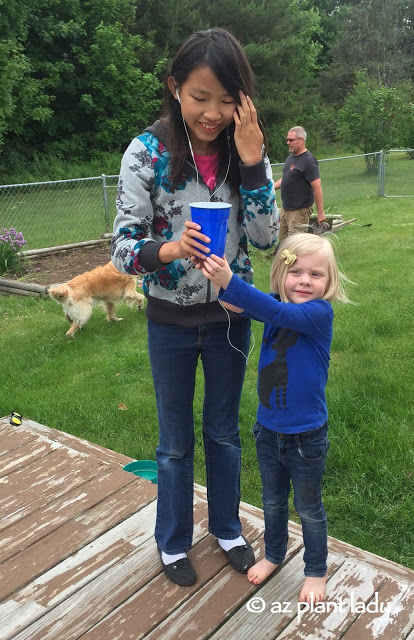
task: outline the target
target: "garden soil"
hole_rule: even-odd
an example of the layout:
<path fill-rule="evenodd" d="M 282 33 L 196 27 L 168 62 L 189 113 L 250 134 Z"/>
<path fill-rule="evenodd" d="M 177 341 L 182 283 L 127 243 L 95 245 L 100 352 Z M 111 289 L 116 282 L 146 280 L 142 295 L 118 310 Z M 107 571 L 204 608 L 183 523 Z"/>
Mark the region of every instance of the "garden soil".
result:
<path fill-rule="evenodd" d="M 30 258 L 25 258 L 22 264 L 23 271 L 21 275 L 11 274 L 4 274 L 2 277 L 45 286 L 66 282 L 80 274 L 93 269 L 98 266 L 102 266 L 110 261 L 110 250 L 109 241 L 101 244 L 87 247 L 76 248 L 54 253 L 41 255 Z"/>

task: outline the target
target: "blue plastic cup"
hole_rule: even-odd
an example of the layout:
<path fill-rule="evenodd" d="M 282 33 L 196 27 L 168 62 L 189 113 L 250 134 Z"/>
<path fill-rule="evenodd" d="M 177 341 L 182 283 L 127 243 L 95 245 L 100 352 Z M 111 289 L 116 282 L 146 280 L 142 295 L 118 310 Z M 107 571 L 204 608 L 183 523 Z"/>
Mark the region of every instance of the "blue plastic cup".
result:
<path fill-rule="evenodd" d="M 228 222 L 231 206 L 230 204 L 221 202 L 196 202 L 190 203 L 191 215 L 191 220 L 201 226 L 201 232 L 210 238 L 211 242 L 209 243 L 200 242 L 207 247 L 210 248 L 210 252 L 205 254 L 207 256 L 214 254 L 220 257 L 224 256 Z"/>

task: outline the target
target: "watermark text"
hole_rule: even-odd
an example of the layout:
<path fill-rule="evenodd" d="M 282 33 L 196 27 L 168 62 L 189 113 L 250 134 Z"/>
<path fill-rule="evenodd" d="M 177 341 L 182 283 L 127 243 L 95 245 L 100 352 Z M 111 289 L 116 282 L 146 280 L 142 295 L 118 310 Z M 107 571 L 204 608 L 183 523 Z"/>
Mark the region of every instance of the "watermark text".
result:
<path fill-rule="evenodd" d="M 380 602 L 376 591 L 373 598 L 368 603 L 356 598 L 355 593 L 351 592 L 350 598 L 344 599 L 340 598 L 334 601 L 325 600 L 321 602 L 315 602 L 312 593 L 310 603 L 293 602 L 287 601 L 282 602 L 276 601 L 268 603 L 262 598 L 258 596 L 254 596 L 246 603 L 246 607 L 249 612 L 257 614 L 261 614 L 265 612 L 269 614 L 275 614 L 292 613 L 297 614 L 299 623 L 305 614 L 310 613 L 328 613 L 333 612 L 357 614 L 368 612 L 382 614 L 390 610 L 391 603 Z"/>

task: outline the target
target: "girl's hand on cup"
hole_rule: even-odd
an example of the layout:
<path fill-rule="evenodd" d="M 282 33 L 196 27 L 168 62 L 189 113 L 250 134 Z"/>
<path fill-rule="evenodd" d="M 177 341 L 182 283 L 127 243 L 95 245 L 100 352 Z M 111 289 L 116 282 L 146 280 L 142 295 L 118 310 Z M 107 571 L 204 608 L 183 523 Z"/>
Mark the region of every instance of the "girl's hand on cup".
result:
<path fill-rule="evenodd" d="M 186 229 L 183 231 L 180 241 L 179 239 L 180 251 L 180 258 L 186 258 L 191 257 L 192 262 L 197 262 L 193 258 L 204 260 L 206 254 L 211 250 L 197 240 L 208 243 L 210 242 L 210 238 L 202 233 L 200 233 L 201 226 L 191 221 L 186 221 L 185 224 Z"/>
<path fill-rule="evenodd" d="M 240 103 L 237 105 L 233 115 L 235 124 L 234 138 L 237 149 L 243 164 L 248 165 L 256 164 L 262 160 L 262 147 L 264 140 L 263 134 L 258 124 L 257 113 L 252 100 L 241 91 L 239 91 Z"/>
<path fill-rule="evenodd" d="M 205 259 L 202 267 L 202 272 L 204 276 L 211 280 L 216 287 L 226 289 L 233 275 L 226 258 L 220 258 L 213 254 L 212 256 Z"/>

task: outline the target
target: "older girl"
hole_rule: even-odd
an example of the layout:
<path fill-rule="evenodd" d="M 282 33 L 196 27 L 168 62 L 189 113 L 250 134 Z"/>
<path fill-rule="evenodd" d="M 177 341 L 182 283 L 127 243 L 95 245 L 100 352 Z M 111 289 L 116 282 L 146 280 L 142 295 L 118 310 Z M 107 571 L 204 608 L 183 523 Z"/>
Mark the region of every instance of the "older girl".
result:
<path fill-rule="evenodd" d="M 165 573 L 175 584 L 188 585 L 195 583 L 196 574 L 187 555 L 192 546 L 193 524 L 193 472 L 194 438 L 193 402 L 197 363 L 201 357 L 204 375 L 203 437 L 206 463 L 209 527 L 235 570 L 246 572 L 254 562 L 253 550 L 242 536 L 239 517 L 241 452 L 238 423 L 239 404 L 245 369 L 245 359 L 240 352 L 247 353 L 250 339 L 250 319 L 236 318 L 231 327 L 231 341 L 240 351 L 233 350 L 227 339 L 227 318 L 210 284 L 194 266 L 194 262 L 205 257 L 206 247 L 199 241 L 210 241 L 191 220 L 189 202 L 212 200 L 228 202 L 231 206 L 225 253 L 232 270 L 248 282 L 252 282 L 253 272 L 248 253 L 248 241 L 262 250 L 272 246 L 277 237 L 278 217 L 264 133 L 253 104 L 254 86 L 252 71 L 242 48 L 232 35 L 223 29 L 216 28 L 195 33 L 186 40 L 173 60 L 166 83 L 164 116 L 131 142 L 122 160 L 111 259 L 121 272 L 144 275 L 143 289 L 147 298 L 148 346 L 157 403 L 159 426 L 159 443 L 156 454 L 158 466 L 158 497 L 155 536 Z"/>

